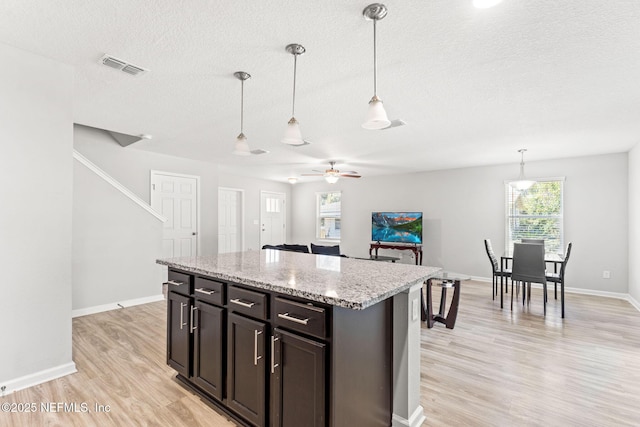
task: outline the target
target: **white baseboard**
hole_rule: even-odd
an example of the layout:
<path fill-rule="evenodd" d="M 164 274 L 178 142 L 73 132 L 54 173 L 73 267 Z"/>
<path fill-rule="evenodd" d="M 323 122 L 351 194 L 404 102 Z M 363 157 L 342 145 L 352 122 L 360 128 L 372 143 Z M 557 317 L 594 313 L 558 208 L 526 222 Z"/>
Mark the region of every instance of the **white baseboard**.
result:
<path fill-rule="evenodd" d="M 14 379 L 2 383 L 1 385 L 7 388 L 0 393 L 0 395 L 4 395 L 56 379 L 77 372 L 76 366 L 74 362 L 71 362 L 66 364 L 51 368 Z"/>
<path fill-rule="evenodd" d="M 122 308 L 164 300 L 164 295 L 161 294 L 152 296 L 129 300 L 90 307 L 80 309 L 72 310 L 72 318 L 99 313 Z"/>
<path fill-rule="evenodd" d="M 606 291 L 579 288 L 565 287 L 565 292 L 568 293 L 588 295 L 619 299 L 627 301 L 640 312 L 640 303 L 630 295 L 625 293 L 610 292 Z M 483 282 L 492 282 L 491 278 L 487 278 L 471 276 L 471 280 Z M 532 283 L 532 288 L 542 289 L 543 285 L 536 283 Z M 553 289 L 553 283 L 548 283 L 548 289 Z"/>
<path fill-rule="evenodd" d="M 414 411 L 408 419 L 406 419 L 394 413 L 392 416 L 392 427 L 421 427 L 425 420 L 424 409 L 420 404 Z"/>

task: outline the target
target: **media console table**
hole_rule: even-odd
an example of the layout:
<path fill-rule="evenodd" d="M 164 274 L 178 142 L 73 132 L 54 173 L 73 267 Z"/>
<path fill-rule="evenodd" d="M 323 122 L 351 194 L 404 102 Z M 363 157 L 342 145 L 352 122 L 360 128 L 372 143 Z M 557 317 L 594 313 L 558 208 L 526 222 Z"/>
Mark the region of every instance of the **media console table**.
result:
<path fill-rule="evenodd" d="M 409 250 L 413 252 L 415 256 L 415 261 L 416 265 L 422 265 L 422 261 L 423 255 L 422 245 L 415 244 L 413 245 L 400 245 L 394 244 L 382 243 L 376 242 L 378 243 L 371 243 L 369 253 L 371 258 L 374 248 L 375 250 L 375 258 L 379 257 L 378 256 L 378 249 L 386 249 L 405 250 Z"/>

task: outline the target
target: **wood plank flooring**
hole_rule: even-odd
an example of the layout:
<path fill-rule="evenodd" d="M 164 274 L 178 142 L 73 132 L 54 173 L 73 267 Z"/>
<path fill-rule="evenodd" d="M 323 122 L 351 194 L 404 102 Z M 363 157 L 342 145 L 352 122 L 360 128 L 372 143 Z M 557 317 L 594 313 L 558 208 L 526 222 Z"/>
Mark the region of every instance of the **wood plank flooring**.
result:
<path fill-rule="evenodd" d="M 560 319 L 560 304 L 550 295 L 546 319 L 542 314 L 542 291 L 533 289 L 531 306 L 499 309 L 499 300 L 491 301 L 491 284 L 477 282 L 463 282 L 460 307 L 455 329 L 449 330 L 437 323 L 432 330 L 423 326 L 421 333 L 421 401 L 427 416 L 426 426 L 640 426 L 640 314 L 627 302 L 609 298 L 567 294 L 566 319 Z M 20 414 L 0 412 L 0 426 L 231 426 L 235 425 L 175 381 L 175 372 L 165 364 L 166 340 L 166 306 L 164 301 L 73 319 L 73 353 L 78 373 L 1 397 L 0 403 L 36 403 L 38 412 Z M 86 403 L 89 412 L 43 412 L 39 405 L 46 402 Z M 110 412 L 95 412 L 95 404 L 110 406 Z"/>

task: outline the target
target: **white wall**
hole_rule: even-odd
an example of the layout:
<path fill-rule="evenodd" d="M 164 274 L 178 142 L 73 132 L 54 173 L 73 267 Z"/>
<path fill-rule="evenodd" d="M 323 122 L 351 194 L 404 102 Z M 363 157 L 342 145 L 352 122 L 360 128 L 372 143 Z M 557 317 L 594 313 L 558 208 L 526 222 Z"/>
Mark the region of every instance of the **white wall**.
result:
<path fill-rule="evenodd" d="M 72 307 L 74 314 L 84 314 L 116 308 L 118 303 L 125 306 L 134 302 L 146 301 L 151 298 L 162 296 L 160 268 L 154 261 L 162 255 L 163 222 L 151 214 L 79 162 L 74 163 L 73 214 L 73 278 Z"/>
<path fill-rule="evenodd" d="M 389 176 L 365 177 L 358 180 L 342 179 L 335 185 L 319 182 L 296 184 L 293 194 L 292 219 L 292 243 L 307 243 L 315 240 L 315 191 L 342 190 L 342 254 L 361 257 L 368 256 L 370 237 L 370 216 L 372 211 L 423 211 L 424 265 L 440 266 L 449 270 L 479 277 L 490 277 L 491 267 L 483 247 L 483 239 L 490 238 L 497 254 L 504 250 L 504 180 L 516 178 L 520 170 L 518 164 L 511 164 Z M 567 287 L 623 293 L 628 293 L 627 209 L 627 153 L 526 163 L 526 176 L 533 178 L 565 176 L 565 241 L 574 243 L 571 259 L 567 269 Z M 411 251 L 393 251 L 392 255 L 408 257 Z M 604 269 L 611 271 L 611 280 L 601 279 Z"/>
<path fill-rule="evenodd" d="M 629 187 L 628 191 L 629 207 L 629 293 L 635 300 L 636 304 L 640 304 L 640 144 L 629 152 L 629 163 L 628 167 L 629 175 Z M 636 306 L 640 309 L 640 305 Z"/>
<path fill-rule="evenodd" d="M 71 294 L 72 166 L 72 147 L 73 139 L 71 94 L 73 89 L 73 71 L 69 66 L 0 44 L 0 55 L 8 66 L 0 67 L 0 139 L 2 146 L 0 161 L 0 173 L 3 183 L 0 187 L 0 252 L 3 280 L 0 302 L 0 325 L 2 337 L 0 356 L 0 386 L 6 386 L 9 391 L 74 371 L 71 341 Z"/>
<path fill-rule="evenodd" d="M 74 148 L 130 190 L 148 203 L 150 202 L 150 170 L 154 170 L 200 176 L 201 189 L 200 232 L 201 255 L 209 255 L 217 253 L 218 187 L 239 188 L 245 190 L 245 248 L 259 248 L 259 228 L 252 221 L 259 218 L 260 190 L 284 192 L 290 200 L 290 184 L 238 176 L 222 171 L 218 164 L 158 154 L 146 151 L 135 149 L 135 144 L 124 149 L 107 134 L 101 131 L 83 126 L 74 126 Z"/>

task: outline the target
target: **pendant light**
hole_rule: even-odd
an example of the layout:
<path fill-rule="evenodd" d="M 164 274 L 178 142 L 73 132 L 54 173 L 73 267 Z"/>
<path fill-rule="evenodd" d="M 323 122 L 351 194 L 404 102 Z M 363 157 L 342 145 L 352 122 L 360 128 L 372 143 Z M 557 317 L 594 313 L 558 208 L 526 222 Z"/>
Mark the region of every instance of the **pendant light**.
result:
<path fill-rule="evenodd" d="M 247 139 L 243 132 L 243 104 L 244 94 L 243 96 L 244 81 L 252 77 L 250 74 L 242 71 L 234 72 L 234 76 L 241 81 L 241 131 L 237 138 L 235 142 L 233 154 L 238 155 L 246 156 L 252 154 L 248 144 Z"/>
<path fill-rule="evenodd" d="M 520 173 L 518 179 L 518 180 L 510 182 L 510 185 L 514 188 L 520 191 L 524 191 L 530 188 L 536 181 L 526 180 L 524 173 L 524 153 L 528 149 L 521 149 L 517 151 L 521 153 Z"/>
<path fill-rule="evenodd" d="M 389 127 L 392 124 L 388 118 L 381 99 L 377 95 L 377 66 L 376 43 L 376 25 L 377 21 L 383 19 L 387 14 L 387 9 L 384 4 L 374 3 L 366 7 L 363 11 L 363 15 L 366 20 L 373 20 L 373 25 L 374 35 L 373 39 L 374 43 L 373 55 L 374 63 L 374 94 L 369 103 L 369 107 L 366 120 L 362 125 L 363 128 L 371 130 L 377 130 Z"/>
<path fill-rule="evenodd" d="M 293 43 L 286 46 L 286 51 L 294 56 L 294 67 L 293 88 L 292 111 L 292 116 L 288 123 L 288 125 L 284 137 L 281 141 L 283 143 L 296 146 L 305 144 L 305 142 L 302 138 L 299 123 L 295 117 L 295 106 L 296 84 L 297 62 L 297 56 L 303 54 L 306 50 L 302 45 Z"/>

